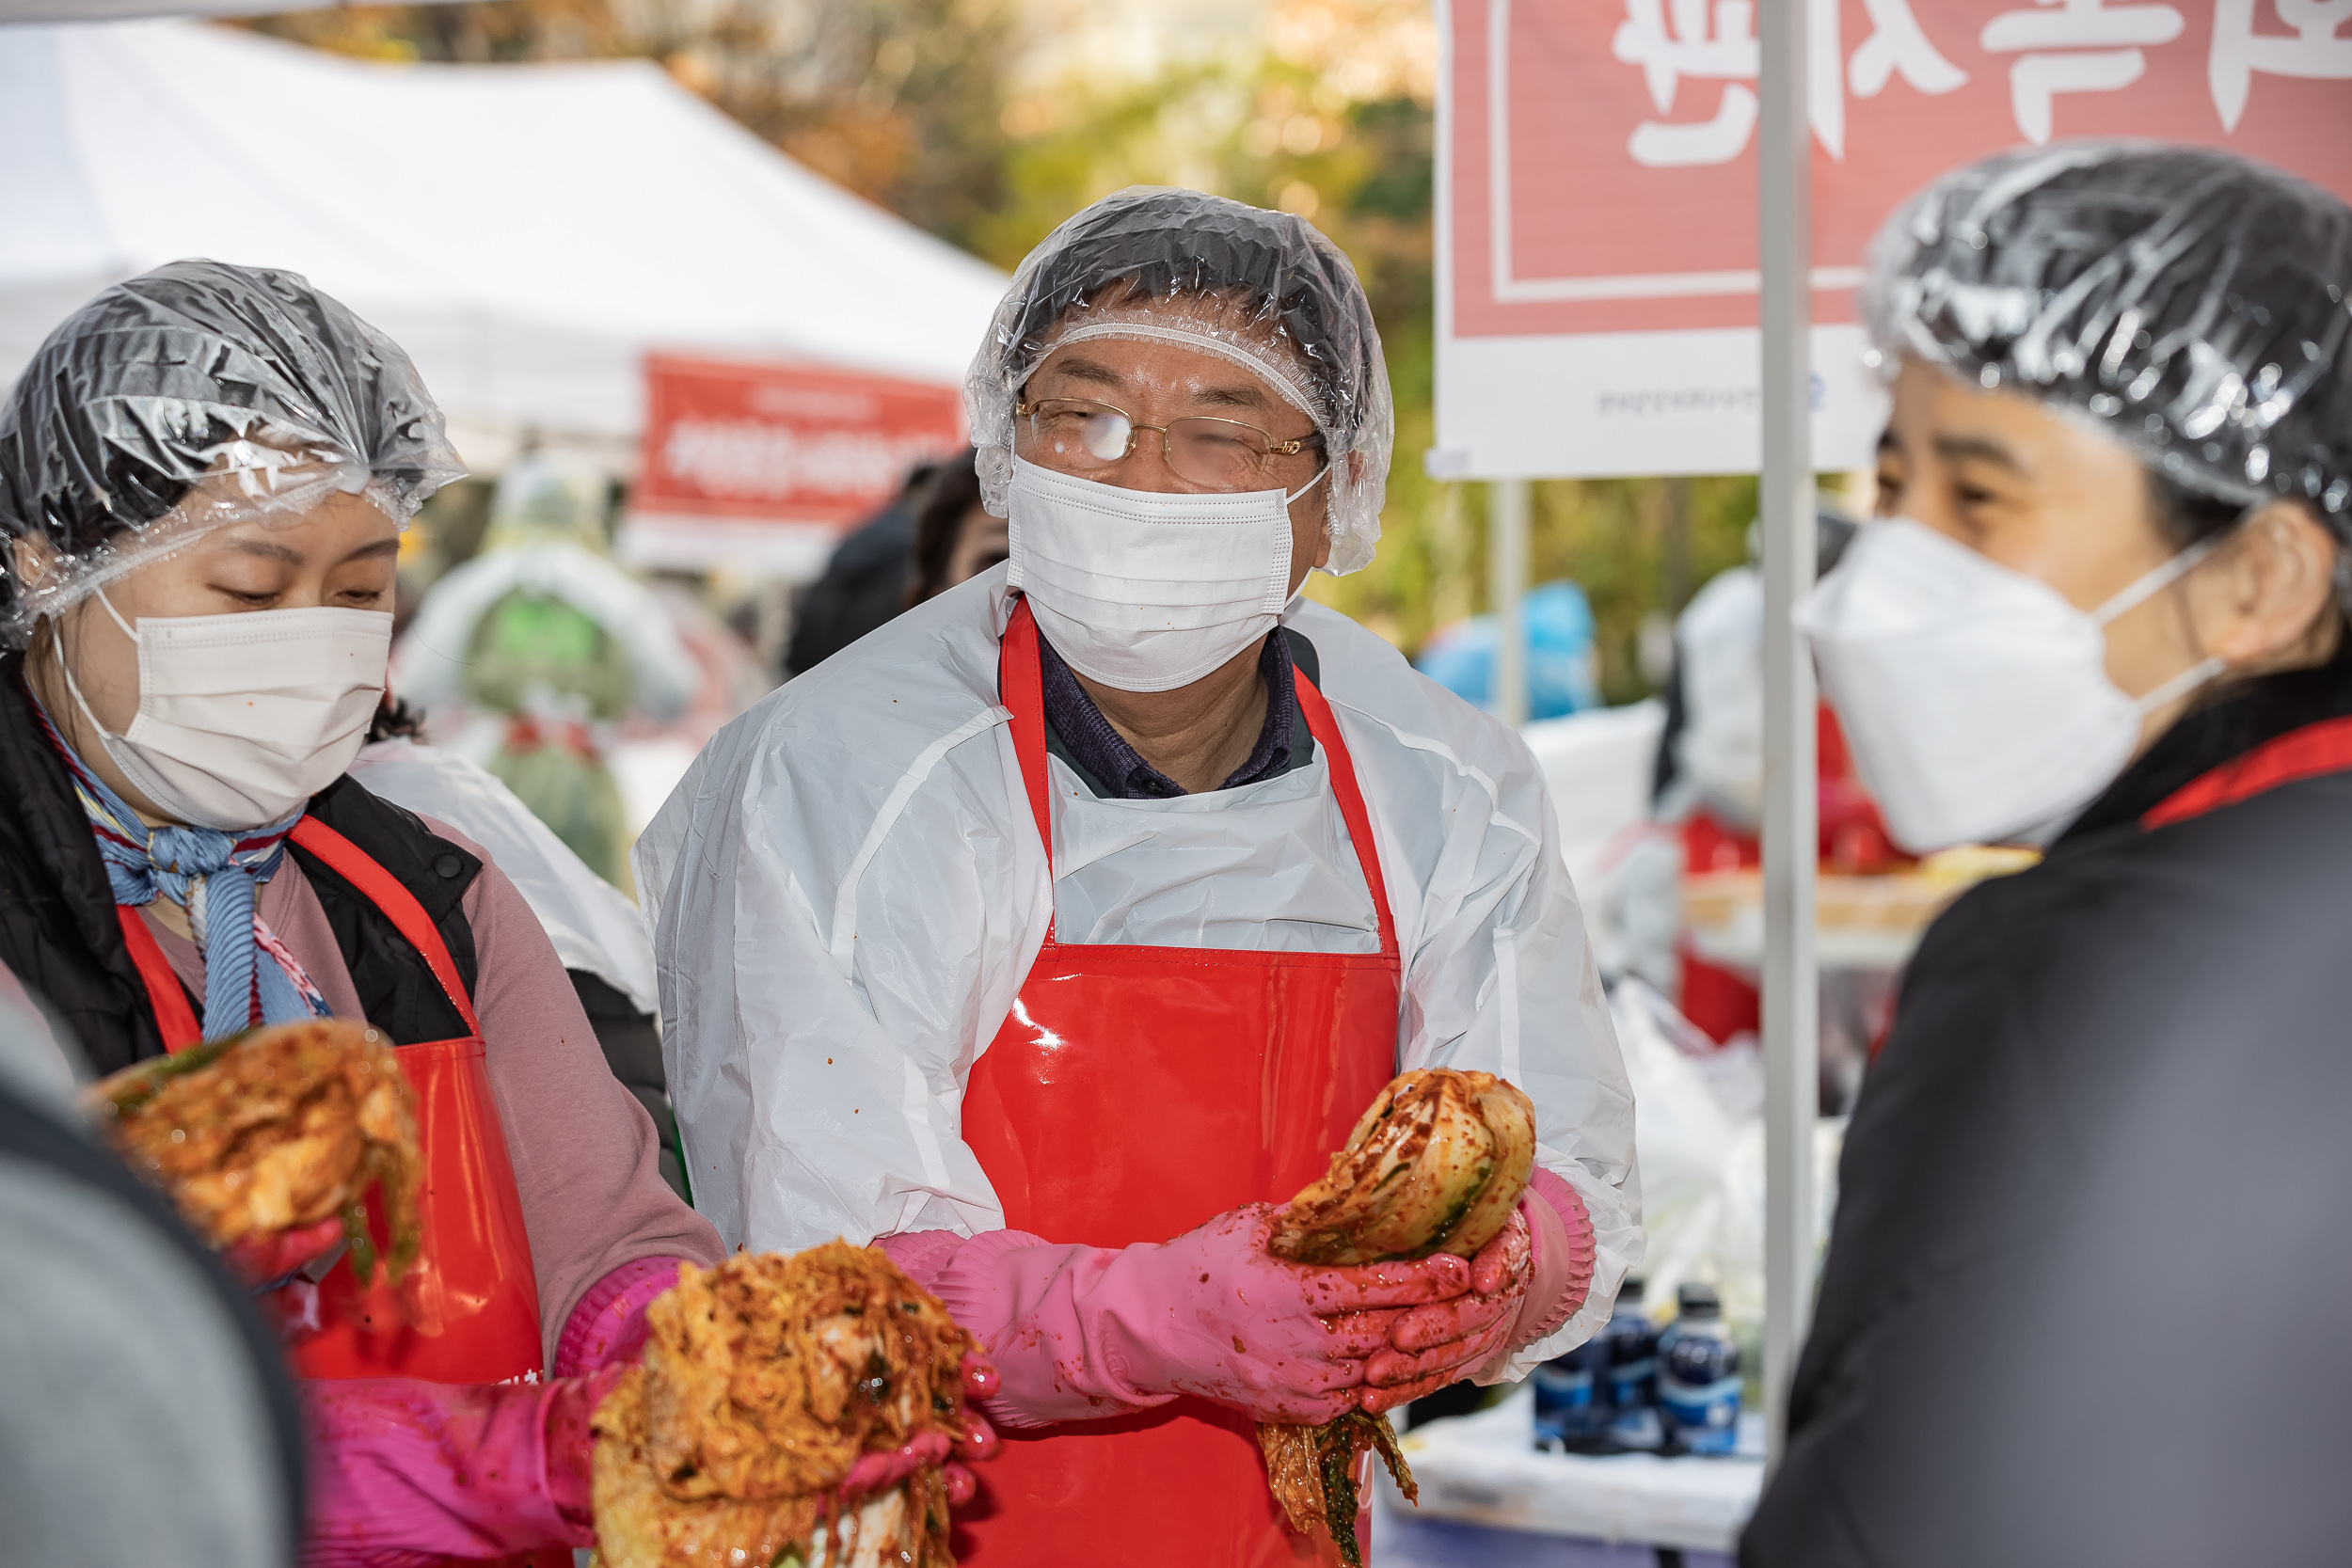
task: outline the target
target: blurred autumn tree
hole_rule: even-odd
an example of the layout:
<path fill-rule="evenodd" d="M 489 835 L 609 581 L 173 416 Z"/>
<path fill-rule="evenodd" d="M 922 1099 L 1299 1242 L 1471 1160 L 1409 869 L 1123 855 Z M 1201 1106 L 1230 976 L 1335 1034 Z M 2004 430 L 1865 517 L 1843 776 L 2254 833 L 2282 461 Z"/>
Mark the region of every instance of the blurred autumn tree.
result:
<path fill-rule="evenodd" d="M 1356 262 L 1381 329 L 1397 404 L 1396 443 L 1378 560 L 1346 579 L 1311 578 L 1310 592 L 1412 650 L 1438 626 L 1486 608 L 1483 487 L 1428 480 L 1421 457 L 1433 443 L 1433 169 L 1437 45 L 1426 0 L 1268 0 L 1242 29 L 1218 36 L 1169 4 L 1169 38 L 1192 40 L 1138 75 L 1079 52 L 1045 50 L 1076 24 L 1087 0 L 486 0 L 461 5 L 356 7 L 259 20 L 250 25 L 320 47 L 380 57 L 464 61 L 639 56 L 660 60 L 676 79 L 802 162 L 930 230 L 1009 269 L 1057 224 L 1089 202 L 1132 182 L 1186 185 L 1301 214 L 1327 232 Z M 1553 482 L 1537 486 L 1531 582 L 1573 578 L 1594 602 L 1605 695 L 1625 702 L 1650 689 L 1637 653 L 1644 626 L 1740 557 L 1756 494 L 1753 480 Z M 1135 23 L 1150 6 L 1107 7 L 1112 27 Z"/>
<path fill-rule="evenodd" d="M 337 52 L 374 57 L 469 63 L 614 57 L 651 57 L 679 81 L 806 166 L 931 231 L 968 246 L 997 206 L 1009 137 L 1001 124 L 1001 93 L 1015 32 L 1007 0 L 484 0 L 473 4 L 345 7 L 254 20 L 255 29 Z"/>

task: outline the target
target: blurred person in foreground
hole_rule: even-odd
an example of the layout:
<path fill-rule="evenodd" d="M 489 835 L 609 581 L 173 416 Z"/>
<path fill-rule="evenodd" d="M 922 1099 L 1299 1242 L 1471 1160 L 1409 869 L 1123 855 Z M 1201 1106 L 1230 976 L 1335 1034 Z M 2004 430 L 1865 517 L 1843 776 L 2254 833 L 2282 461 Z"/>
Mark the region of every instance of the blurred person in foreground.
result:
<path fill-rule="evenodd" d="M 73 1101 L 74 1071 L 56 1034 L 0 972 L 0 1562 L 33 1564 L 176 1563 L 190 1568 L 291 1568 L 301 1531 L 305 1457 L 295 1395 L 274 1336 L 238 1282 L 163 1199 L 95 1140 Z"/>
<path fill-rule="evenodd" d="M 444 575 L 425 594 L 395 654 L 393 689 L 428 715 L 435 737 L 500 779 L 591 871 L 626 892 L 630 825 L 610 762 L 615 726 L 631 717 L 671 719 L 686 709 L 702 673 L 677 636 L 672 616 L 654 592 L 605 554 L 606 484 L 597 472 L 541 452 L 519 458 L 500 480 L 481 553 Z"/>
<path fill-rule="evenodd" d="M 676 1100 L 698 1197 L 730 1246 L 877 1240 L 982 1340 L 1004 1377 L 989 1413 L 1012 1429 L 971 1530 L 975 1563 L 1287 1564 L 1314 1557 L 1270 1496 L 1253 1425 L 1382 1410 L 1464 1376 L 1503 1381 L 1588 1338 L 1641 1245 L 1629 1094 L 1538 768 L 1518 734 L 1412 672 L 1393 647 L 1298 593 L 1310 570 L 1354 571 L 1372 560 L 1392 436 L 1391 395 L 1367 298 L 1344 257 L 1301 219 L 1193 192 L 1134 188 L 1069 219 L 1021 265 L 966 380 L 984 506 L 1009 520 L 1009 561 L 940 594 L 779 691 L 715 737 L 639 845 L 640 885 L 654 914 Z M 1399 1069 L 1442 1066 L 1507 1075 L 1536 1107 L 1536 1172 L 1504 1232 L 1474 1258 L 1309 1269 L 1268 1254 L 1272 1208 L 1315 1179 Z"/>
<path fill-rule="evenodd" d="M 308 1555 L 324 1561 L 410 1563 L 568 1549 L 589 1544 L 587 1418 L 643 1339 L 643 1310 L 688 1261 L 719 1261 L 716 1235 L 660 1180 L 654 1127 L 606 1069 L 560 960 L 532 911 L 477 842 L 377 798 L 346 774 L 384 692 L 397 538 L 426 495 L 463 472 L 436 406 L 399 346 L 294 274 L 183 260 L 105 290 L 51 333 L 0 409 L 0 966 L 66 1019 L 99 1074 L 268 1023 L 361 1019 L 389 1035 L 418 1097 L 425 1179 L 420 1276 L 437 1280 L 438 1333 L 415 1333 L 389 1282 L 358 1283 L 333 1221 L 312 1249 L 324 1278 L 270 1291 L 301 1386 L 311 1454 Z"/>
<path fill-rule="evenodd" d="M 2041 865 L 1967 893 L 1931 927 L 1907 973 L 1891 1037 L 1863 1087 L 1843 1150 L 1837 1211 L 1811 1333 L 1793 1384 L 1788 1451 L 1741 1544 L 1749 1568 L 2340 1562 L 2352 1537 L 2352 1360 L 2338 1353 L 2352 1277 L 2346 974 L 2352 973 L 2352 655 L 2344 637 L 2352 469 L 2352 209 L 2303 181 L 2222 152 L 2144 144 L 2086 144 L 2006 153 L 1947 176 L 1890 222 L 1874 248 L 1863 305 L 1895 391 L 1880 460 L 1880 512 L 1799 613 L 1861 769 L 1897 842 L 1917 852 L 1969 841 L 2046 845 Z"/>

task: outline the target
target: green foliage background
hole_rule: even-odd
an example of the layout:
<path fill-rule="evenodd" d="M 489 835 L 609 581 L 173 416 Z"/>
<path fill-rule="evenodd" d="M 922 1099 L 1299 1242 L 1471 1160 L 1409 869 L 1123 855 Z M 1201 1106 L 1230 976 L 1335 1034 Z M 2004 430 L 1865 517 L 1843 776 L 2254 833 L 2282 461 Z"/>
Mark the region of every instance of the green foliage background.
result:
<path fill-rule="evenodd" d="M 661 61 L 676 78 L 799 160 L 930 230 L 1009 269 L 1072 212 L 1129 183 L 1182 184 L 1303 214 L 1347 251 L 1366 284 L 1382 333 L 1397 405 L 1396 444 L 1377 561 L 1345 579 L 1311 578 L 1311 591 L 1412 652 L 1440 625 L 1486 609 L 1484 486 L 1430 481 L 1421 456 L 1433 442 L 1433 103 L 1435 45 L 1424 8 L 1409 0 L 1268 0 L 1257 37 L 1229 39 L 1136 78 L 1080 71 L 1041 77 L 1026 66 L 1072 0 L 485 0 L 470 5 L 358 7 L 257 20 L 250 25 L 318 46 L 378 57 L 474 60 L 642 55 Z M 1742 559 L 1756 490 L 1750 478 L 1549 482 L 1536 485 L 1530 582 L 1573 578 L 1594 604 L 1605 696 L 1622 703 L 1649 689 L 1637 653 L 1645 622 L 1676 610 L 1713 573 Z"/>

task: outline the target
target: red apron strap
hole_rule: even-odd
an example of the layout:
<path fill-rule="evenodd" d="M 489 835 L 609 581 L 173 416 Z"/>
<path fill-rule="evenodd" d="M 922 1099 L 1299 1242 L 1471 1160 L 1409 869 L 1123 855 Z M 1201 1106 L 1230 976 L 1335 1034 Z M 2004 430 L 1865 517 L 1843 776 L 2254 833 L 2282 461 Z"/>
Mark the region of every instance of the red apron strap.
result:
<path fill-rule="evenodd" d="M 174 1053 L 202 1041 L 201 1029 L 183 984 L 149 927 L 138 906 L 117 905 L 118 918 L 132 959 L 146 988 L 166 1051 Z"/>
<path fill-rule="evenodd" d="M 1393 960 L 1400 955 L 1391 908 L 1364 800 L 1351 757 L 1327 700 L 1303 671 L 1296 671 L 1295 684 L 1298 705 L 1317 743 L 1325 748 L 1329 757 L 1328 769 L 1332 784 L 1375 906 L 1382 955 Z"/>
<path fill-rule="evenodd" d="M 421 953 L 473 1037 L 480 1037 L 481 1028 L 467 989 L 435 925 L 410 891 L 358 847 L 314 816 L 306 814 L 290 832 L 291 841 L 318 857 L 378 907 L 405 939 Z"/>
<path fill-rule="evenodd" d="M 1000 644 L 1000 696 L 1012 716 L 1011 726 L 1018 762 L 1051 873 L 1052 837 L 1038 634 L 1031 610 L 1025 597 L 1018 602 Z"/>
<path fill-rule="evenodd" d="M 2290 783 L 2352 768 L 2352 716 L 2317 722 L 2293 730 L 2199 777 L 2144 815 L 2141 827 L 2151 829 L 2193 817 Z"/>

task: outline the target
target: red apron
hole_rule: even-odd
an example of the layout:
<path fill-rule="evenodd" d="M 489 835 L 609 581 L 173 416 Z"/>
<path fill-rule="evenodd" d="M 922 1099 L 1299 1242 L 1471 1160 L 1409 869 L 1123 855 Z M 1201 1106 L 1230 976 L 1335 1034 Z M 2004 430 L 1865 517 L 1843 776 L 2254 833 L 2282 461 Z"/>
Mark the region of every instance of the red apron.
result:
<path fill-rule="evenodd" d="M 1322 1175 L 1365 1107 L 1395 1073 L 1401 969 L 1390 909 L 1359 784 L 1328 705 L 1302 673 L 1295 688 L 1377 911 L 1381 951 L 1361 956 L 1057 942 L 1051 929 L 1005 1023 L 969 1077 L 961 1129 L 1004 1206 L 1006 1225 L 1057 1241 L 1111 1247 L 1168 1239 L 1245 1202 L 1283 1201 Z M 1269 1495 L 1251 1419 L 1223 1406 L 1186 1398 L 1134 1417 L 1007 1433 L 1002 1457 L 983 1467 L 985 1508 L 960 1517 L 959 1560 L 990 1568 L 1115 1561 L 1136 1568 L 1239 1568 L 1318 1560 L 1308 1542 L 1289 1532 Z M 1036 628 L 1025 602 L 1003 638 L 999 677 L 1024 781 L 1050 864 L 1053 846 Z"/>
<path fill-rule="evenodd" d="M 446 1383 L 536 1381 L 542 1370 L 539 1303 L 519 1196 L 485 1068 L 479 1024 L 465 985 L 434 924 L 410 892 L 362 850 L 317 818 L 305 816 L 289 835 L 369 898 L 424 958 L 469 1031 L 466 1037 L 395 1045 L 394 1054 L 417 1096 L 419 1134 L 426 1170 L 420 1212 L 421 1247 L 406 1311 L 380 1268 L 369 1287 L 359 1286 L 347 1257 L 318 1286 L 316 1326 L 289 1342 L 289 1353 L 299 1374 L 317 1379 L 406 1376 Z M 147 988 L 167 1049 L 175 1053 L 199 1041 L 200 1027 L 183 989 L 135 906 L 119 906 L 121 928 Z M 371 1220 L 380 1250 L 387 1237 L 373 1207 Z M 570 1564 L 569 1551 L 545 1554 L 548 1563 Z"/>

